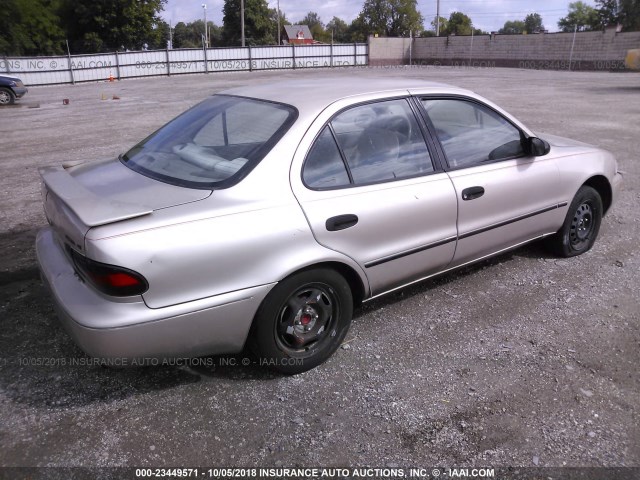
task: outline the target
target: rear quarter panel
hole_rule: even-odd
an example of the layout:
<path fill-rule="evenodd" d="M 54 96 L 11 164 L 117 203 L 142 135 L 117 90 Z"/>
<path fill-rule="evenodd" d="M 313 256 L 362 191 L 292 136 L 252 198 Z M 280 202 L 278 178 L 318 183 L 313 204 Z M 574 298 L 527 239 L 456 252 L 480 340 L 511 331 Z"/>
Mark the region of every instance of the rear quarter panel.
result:
<path fill-rule="evenodd" d="M 188 204 L 157 210 L 150 215 L 91 229 L 85 237 L 87 255 L 95 260 L 132 269 L 145 276 L 149 283 L 149 290 L 142 296 L 149 307 L 159 308 L 279 281 L 299 269 L 322 262 L 338 262 L 348 265 L 357 272 L 366 287 L 366 275 L 351 259 L 318 244 L 311 233 L 308 223 L 291 190 L 289 175 L 291 161 L 300 133 L 293 129 L 245 179 L 233 187 L 213 192 L 209 198 Z"/>

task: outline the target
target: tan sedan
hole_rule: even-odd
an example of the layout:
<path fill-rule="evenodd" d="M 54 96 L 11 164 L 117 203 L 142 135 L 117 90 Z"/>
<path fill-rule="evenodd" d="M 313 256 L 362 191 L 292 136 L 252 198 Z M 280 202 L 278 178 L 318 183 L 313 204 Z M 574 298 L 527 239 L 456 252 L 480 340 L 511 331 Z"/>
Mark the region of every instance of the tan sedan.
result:
<path fill-rule="evenodd" d="M 469 91 L 446 85 L 400 79 L 381 79 L 349 84 L 325 78 L 243 87 L 212 96 L 158 130 L 117 159 L 64 168 L 43 169 L 43 195 L 49 226 L 38 233 L 37 252 L 42 274 L 52 293 L 60 318 L 78 344 L 90 355 L 122 363 L 240 352 L 248 342 L 265 364 L 285 373 L 300 373 L 328 359 L 345 338 L 355 305 L 413 283 L 542 238 L 556 255 L 568 257 L 589 251 L 596 239 L 602 217 L 615 202 L 622 181 L 613 155 L 596 147 L 551 135 L 538 135 L 493 103 Z"/>

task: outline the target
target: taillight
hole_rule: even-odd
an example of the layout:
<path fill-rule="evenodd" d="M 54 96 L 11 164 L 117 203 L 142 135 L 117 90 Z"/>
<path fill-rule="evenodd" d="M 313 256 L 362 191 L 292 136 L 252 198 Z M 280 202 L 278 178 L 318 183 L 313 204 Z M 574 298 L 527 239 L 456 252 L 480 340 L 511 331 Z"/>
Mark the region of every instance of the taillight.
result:
<path fill-rule="evenodd" d="M 139 295 L 145 292 L 148 288 L 148 284 L 145 278 L 136 272 L 122 267 L 96 262 L 81 255 L 72 249 L 68 249 L 73 260 L 76 270 L 81 277 L 92 285 L 98 290 L 108 295 L 115 296 L 126 296 Z"/>

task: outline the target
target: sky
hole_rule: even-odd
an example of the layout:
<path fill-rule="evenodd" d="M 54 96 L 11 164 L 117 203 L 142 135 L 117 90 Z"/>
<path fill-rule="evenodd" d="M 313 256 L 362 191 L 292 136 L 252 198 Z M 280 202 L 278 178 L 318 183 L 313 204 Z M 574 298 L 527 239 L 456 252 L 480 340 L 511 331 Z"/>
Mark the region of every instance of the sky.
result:
<path fill-rule="evenodd" d="M 551 32 L 558 30 L 557 23 L 560 18 L 566 16 L 570 0 L 440 0 L 440 15 L 447 18 L 451 12 L 460 11 L 468 15 L 472 20 L 474 26 L 488 32 L 499 30 L 507 20 L 523 20 L 528 13 L 539 13 L 542 17 L 545 28 Z M 360 13 L 364 0 L 280 0 L 280 9 L 291 23 L 301 20 L 310 11 L 315 11 L 326 25 L 335 15 L 349 23 Z M 207 4 L 207 20 L 222 26 L 222 10 L 225 0 L 168 0 L 161 17 L 175 25 L 178 21 L 188 22 L 203 18 L 203 3 Z M 429 27 L 436 14 L 436 0 L 418 0 L 418 9 L 425 19 L 425 29 Z M 270 8 L 276 8 L 277 0 L 267 0 Z M 595 0 L 582 0 L 588 4 L 595 7 Z"/>

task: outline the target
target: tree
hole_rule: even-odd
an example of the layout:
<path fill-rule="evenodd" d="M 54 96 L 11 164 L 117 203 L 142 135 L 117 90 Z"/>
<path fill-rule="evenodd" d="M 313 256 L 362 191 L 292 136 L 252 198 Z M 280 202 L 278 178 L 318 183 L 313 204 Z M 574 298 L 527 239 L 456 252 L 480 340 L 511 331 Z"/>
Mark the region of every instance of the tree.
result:
<path fill-rule="evenodd" d="M 303 25 L 307 25 L 314 39 L 322 42 L 326 42 L 330 41 L 330 33 L 328 36 L 325 30 L 324 25 L 319 15 L 315 12 L 309 12 L 303 19 L 298 22 L 298 24 Z"/>
<path fill-rule="evenodd" d="M 471 35 L 472 31 L 472 22 L 470 18 L 466 15 L 460 12 L 452 12 L 448 21 L 445 35 Z"/>
<path fill-rule="evenodd" d="M 423 17 L 417 10 L 417 0 L 365 0 L 362 10 L 359 16 L 359 22 L 368 34 L 376 34 L 392 37 L 408 36 L 411 31 L 420 33 L 423 29 Z"/>
<path fill-rule="evenodd" d="M 624 30 L 629 31 L 636 31 L 640 30 L 640 0 L 619 0 L 620 13 L 620 22 Z"/>
<path fill-rule="evenodd" d="M 544 30 L 544 26 L 542 22 L 542 17 L 537 13 L 531 13 L 533 14 L 528 14 L 525 18 L 524 22 L 525 26 L 525 31 L 529 34 L 538 33 Z"/>
<path fill-rule="evenodd" d="M 162 21 L 159 16 L 167 0 L 113 0 L 107 1 L 85 0 L 61 0 L 60 18 L 74 53 L 91 53 L 114 50 L 124 48 L 137 50 L 142 48 L 144 44 L 151 45 L 158 42 L 158 36 L 160 31 L 157 27 Z"/>
<path fill-rule="evenodd" d="M 150 43 L 149 44 L 149 49 L 163 49 L 167 48 L 168 42 L 170 35 L 169 31 L 170 27 L 168 23 L 162 20 L 154 27 L 154 34 Z"/>
<path fill-rule="evenodd" d="M 307 25 L 311 31 L 314 28 L 324 29 L 324 25 L 319 16 L 316 12 L 308 12 L 304 18 L 297 23 L 300 25 Z"/>
<path fill-rule="evenodd" d="M 273 44 L 276 42 L 275 27 L 272 23 L 269 13 L 268 5 L 266 0 L 244 0 L 245 39 L 247 45 L 260 45 Z M 223 11 L 223 27 L 222 40 L 223 44 L 230 46 L 236 46 L 241 45 L 241 27 L 240 0 L 225 0 Z"/>
<path fill-rule="evenodd" d="M 184 22 L 178 22 L 173 28 L 173 48 L 194 48 L 198 46 L 196 42 L 195 44 L 192 39 L 190 34 L 190 30 Z"/>
<path fill-rule="evenodd" d="M 275 8 L 269 8 L 269 17 L 271 22 L 273 26 L 274 32 L 275 43 L 278 43 L 278 37 L 281 41 L 283 37 L 282 27 L 285 25 L 290 25 L 291 23 L 286 17 L 285 13 L 281 9 L 279 13 L 280 21 L 278 23 L 278 10 Z M 281 30 L 279 38 L 277 29 L 279 24 Z"/>
<path fill-rule="evenodd" d="M 326 30 L 329 35 L 331 35 L 333 42 L 338 43 L 348 43 L 352 41 L 351 36 L 349 30 L 349 25 L 343 20 L 335 16 L 334 16 L 330 22 L 326 26 Z"/>
<path fill-rule="evenodd" d="M 588 31 L 598 29 L 600 25 L 600 21 L 597 10 L 581 1 L 577 1 L 569 4 L 569 11 L 567 16 L 562 18 L 558 22 L 558 26 L 562 32 L 573 32 L 576 27 L 580 31 Z"/>
<path fill-rule="evenodd" d="M 439 16 L 437 20 L 439 21 L 439 33 L 441 34 L 447 30 L 447 26 L 448 22 L 446 18 L 441 16 Z M 436 27 L 437 27 L 436 18 L 434 18 L 434 19 L 430 24 L 434 32 L 438 31 Z"/>
<path fill-rule="evenodd" d="M 186 24 L 180 21 L 176 24 L 173 30 L 173 48 L 203 48 L 204 23 L 202 19 Z M 209 30 L 210 46 L 221 46 L 222 29 L 213 22 L 208 21 L 207 24 Z"/>
<path fill-rule="evenodd" d="M 604 27 L 608 25 L 615 25 L 619 23 L 620 19 L 617 0 L 596 0 L 596 4 L 597 6 L 596 10 L 598 14 L 600 21 L 601 26 Z"/>
<path fill-rule="evenodd" d="M 364 20 L 361 14 L 353 20 L 349 26 L 349 36 L 352 42 L 358 42 L 362 43 L 367 41 L 367 36 L 369 35 L 369 31 L 367 26 L 364 22 Z"/>
<path fill-rule="evenodd" d="M 511 21 L 506 21 L 504 25 L 497 33 L 504 34 L 521 34 L 526 31 L 526 26 L 524 21 L 516 20 Z"/>
<path fill-rule="evenodd" d="M 64 38 L 64 33 L 59 25 L 60 21 L 55 10 L 57 6 L 53 0 L 3 0 L 3 4 L 0 8 L 0 54 L 7 55 L 46 55 L 59 54 L 63 52 Z"/>

